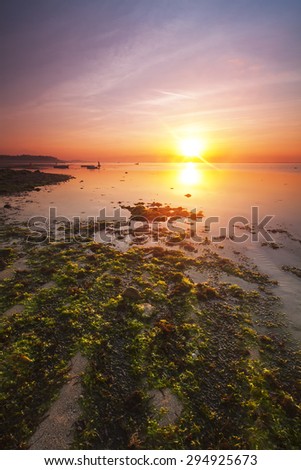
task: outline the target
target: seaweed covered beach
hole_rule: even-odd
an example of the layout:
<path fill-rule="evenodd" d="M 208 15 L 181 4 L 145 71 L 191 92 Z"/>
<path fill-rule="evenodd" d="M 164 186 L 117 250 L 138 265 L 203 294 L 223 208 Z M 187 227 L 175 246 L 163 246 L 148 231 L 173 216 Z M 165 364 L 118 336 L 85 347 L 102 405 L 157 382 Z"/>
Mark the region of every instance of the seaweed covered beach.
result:
<path fill-rule="evenodd" d="M 299 449 L 301 440 L 301 418 L 300 395 L 301 389 L 300 356 L 275 291 L 276 281 L 264 274 L 248 259 L 237 251 L 235 260 L 226 257 L 222 250 L 215 250 L 206 242 L 196 249 L 175 239 L 156 247 L 141 244 L 141 234 L 134 234 L 133 244 L 121 252 L 109 243 L 97 243 L 88 235 L 82 243 L 59 241 L 34 244 L 27 242 L 28 228 L 22 223 L 6 223 L 3 217 L 1 221 L 0 309 L 1 313 L 2 374 L 1 402 L 3 411 L 1 449 Z M 155 215 L 163 218 L 177 215 L 177 208 L 155 206 L 150 209 L 140 204 L 126 208 L 136 215 Z M 189 215 L 181 208 L 180 217 Z"/>
<path fill-rule="evenodd" d="M 2 469 L 87 466 L 180 468 L 217 466 L 297 470 L 301 447 L 301 126 L 300 0 L 73 0 L 0 1 L 0 344 L 0 449 L 4 450 L 0 465 Z"/>

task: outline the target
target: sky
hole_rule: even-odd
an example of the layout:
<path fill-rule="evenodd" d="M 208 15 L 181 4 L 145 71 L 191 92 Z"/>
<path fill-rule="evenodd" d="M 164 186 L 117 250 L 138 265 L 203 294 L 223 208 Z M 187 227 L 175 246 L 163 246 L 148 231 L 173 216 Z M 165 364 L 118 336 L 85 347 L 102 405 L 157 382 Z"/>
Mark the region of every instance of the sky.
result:
<path fill-rule="evenodd" d="M 290 162 L 301 161 L 301 2 L 297 0 L 44 0 L 2 0 L 0 8 L 0 154 L 18 154 L 53 155 L 63 159 L 115 161 L 175 161 L 182 158 L 183 141 L 194 139 L 200 143 L 201 157 L 209 161 L 230 162 Z"/>

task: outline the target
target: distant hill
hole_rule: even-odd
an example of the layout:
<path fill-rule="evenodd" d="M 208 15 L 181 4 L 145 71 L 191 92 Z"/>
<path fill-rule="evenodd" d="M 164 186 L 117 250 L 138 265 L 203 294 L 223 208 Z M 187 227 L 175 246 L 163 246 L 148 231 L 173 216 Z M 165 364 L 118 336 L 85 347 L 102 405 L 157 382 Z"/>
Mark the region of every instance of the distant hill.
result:
<path fill-rule="evenodd" d="M 31 164 L 35 165 L 42 164 L 48 164 L 46 163 L 55 164 L 61 161 L 56 157 L 51 156 L 33 155 L 26 155 L 21 155 L 14 156 L 8 155 L 0 155 L 0 167 L 22 166 L 26 165 L 26 166 Z"/>

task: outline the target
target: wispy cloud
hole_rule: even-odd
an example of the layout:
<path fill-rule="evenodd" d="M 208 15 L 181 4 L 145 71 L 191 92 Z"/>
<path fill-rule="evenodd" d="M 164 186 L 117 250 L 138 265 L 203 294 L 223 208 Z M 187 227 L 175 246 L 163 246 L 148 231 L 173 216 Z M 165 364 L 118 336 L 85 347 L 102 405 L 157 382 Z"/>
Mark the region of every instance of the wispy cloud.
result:
<path fill-rule="evenodd" d="M 115 135 L 139 135 L 147 143 L 149 134 L 160 135 L 167 130 L 170 135 L 174 129 L 198 126 L 210 132 L 232 128 L 241 130 L 248 126 L 262 126 L 264 122 L 274 125 L 276 121 L 273 116 L 277 110 L 285 116 L 284 128 L 296 118 L 296 103 L 300 95 L 301 63 L 297 39 L 300 35 L 297 28 L 296 16 L 300 9 L 290 0 L 284 5 L 277 1 L 260 2 L 256 0 L 249 5 L 244 2 L 205 1 L 193 0 L 169 2 L 136 0 L 95 2 L 88 0 L 82 3 L 63 2 L 51 10 L 48 2 L 40 2 L 38 9 L 25 12 L 28 23 L 22 21 L 22 16 L 11 3 L 5 10 L 11 28 L 5 28 L 1 60 L 3 70 L 1 88 L 2 120 L 7 145 L 12 134 L 34 136 L 37 131 L 46 139 L 54 134 L 60 135 L 60 141 L 69 132 L 83 132 L 91 142 L 97 143 L 97 129 L 104 140 Z M 281 115 L 277 120 L 277 127 L 281 121 Z"/>

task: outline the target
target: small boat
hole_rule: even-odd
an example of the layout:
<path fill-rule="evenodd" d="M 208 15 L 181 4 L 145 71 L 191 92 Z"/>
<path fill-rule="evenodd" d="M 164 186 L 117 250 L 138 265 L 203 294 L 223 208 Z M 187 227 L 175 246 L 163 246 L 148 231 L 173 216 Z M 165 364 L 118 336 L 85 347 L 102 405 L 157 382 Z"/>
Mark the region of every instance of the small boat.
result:
<path fill-rule="evenodd" d="M 101 166 L 100 163 L 99 161 L 97 165 L 84 165 L 84 167 L 86 167 L 88 169 L 100 169 Z"/>
<path fill-rule="evenodd" d="M 53 168 L 57 168 L 64 169 L 69 168 L 69 165 L 65 164 L 57 164 L 53 166 Z"/>

